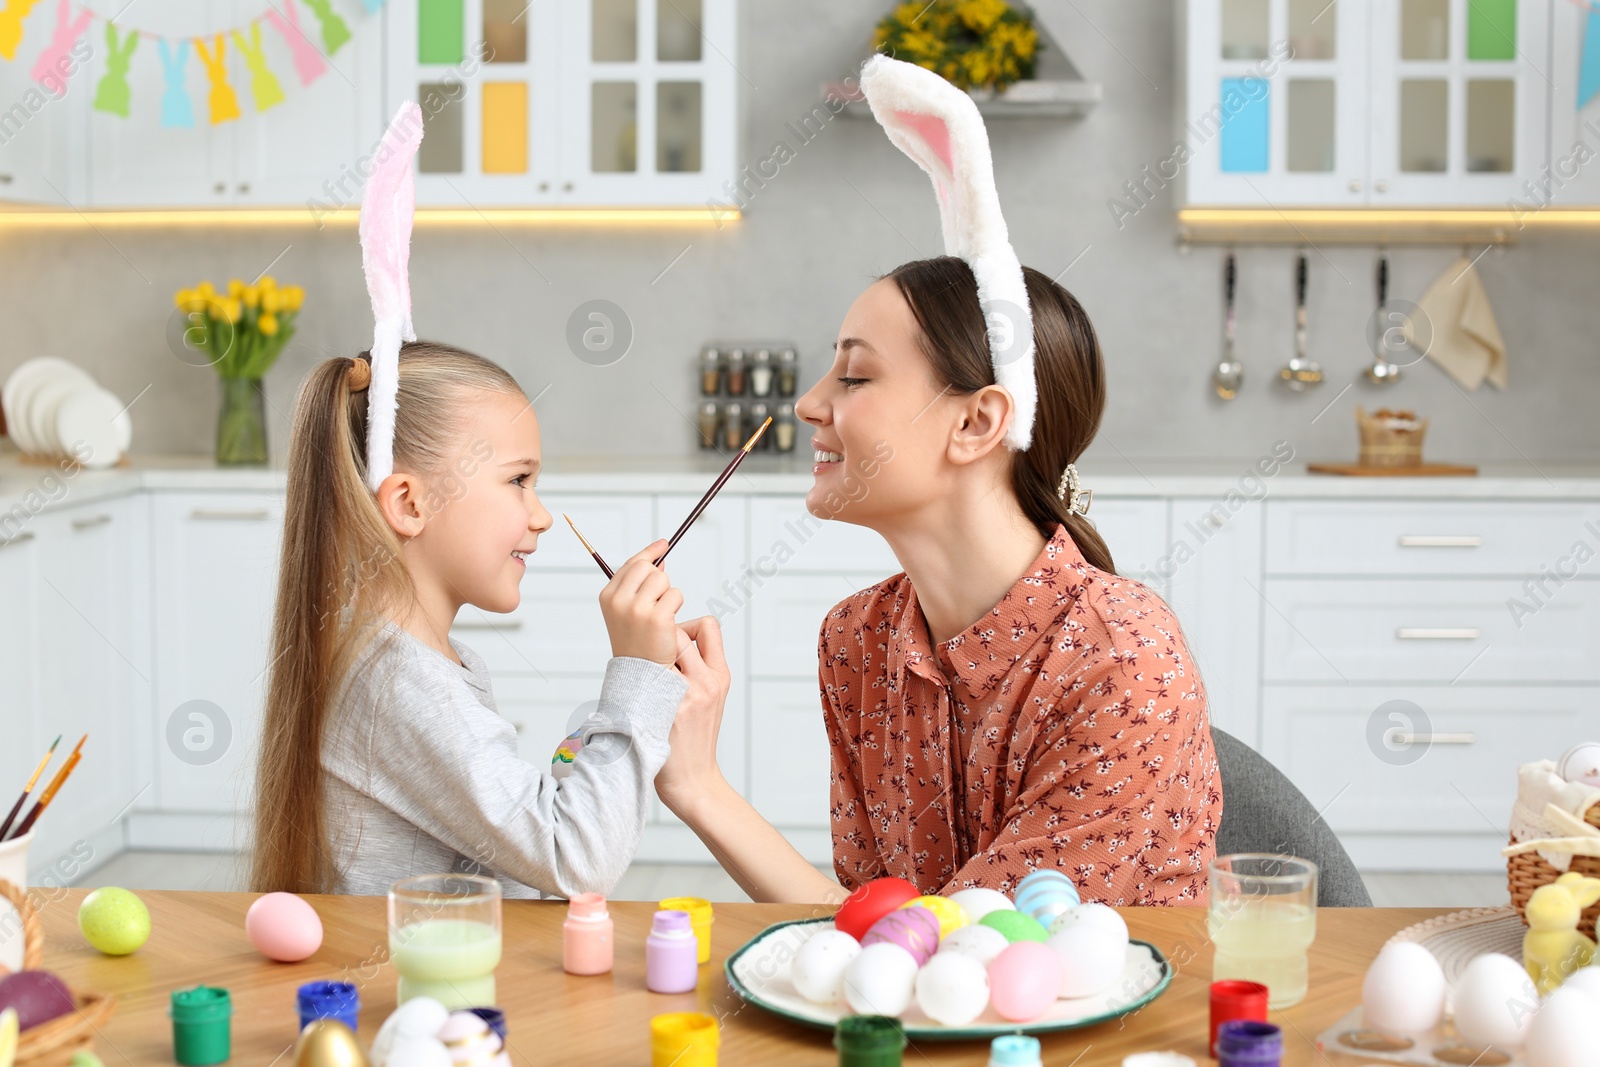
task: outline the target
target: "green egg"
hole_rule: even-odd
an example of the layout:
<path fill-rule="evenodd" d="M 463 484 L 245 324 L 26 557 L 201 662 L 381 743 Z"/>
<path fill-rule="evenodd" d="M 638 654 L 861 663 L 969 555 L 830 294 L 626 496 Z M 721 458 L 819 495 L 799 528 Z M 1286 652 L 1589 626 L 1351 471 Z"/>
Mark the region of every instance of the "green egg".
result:
<path fill-rule="evenodd" d="M 151 922 L 148 910 L 140 898 L 128 890 L 116 887 L 102 887 L 88 894 L 81 903 L 78 915 L 80 929 L 91 946 L 108 955 L 121 956 L 135 951 L 147 941 L 151 932 Z"/>
<path fill-rule="evenodd" d="M 997 910 L 989 913 L 981 920 L 981 924 L 992 927 L 1004 935 L 1008 942 L 1030 941 L 1043 942 L 1048 941 L 1049 933 L 1042 924 L 1031 916 L 1016 911 L 1006 910 Z"/>

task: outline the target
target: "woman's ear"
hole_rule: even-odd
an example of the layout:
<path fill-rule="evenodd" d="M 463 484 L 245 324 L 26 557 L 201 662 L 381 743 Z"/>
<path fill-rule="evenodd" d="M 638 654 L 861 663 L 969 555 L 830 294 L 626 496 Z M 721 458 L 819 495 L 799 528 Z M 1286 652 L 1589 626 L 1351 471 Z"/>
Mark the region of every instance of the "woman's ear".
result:
<path fill-rule="evenodd" d="M 416 475 L 410 472 L 395 472 L 386 477 L 379 485 L 376 496 L 380 510 L 391 528 L 402 538 L 409 539 L 421 533 L 428 517 L 422 509 L 424 488 Z"/>
<path fill-rule="evenodd" d="M 952 463 L 963 464 L 975 462 L 1003 445 L 1005 432 L 1013 417 L 1015 402 L 1009 391 L 998 385 L 988 385 L 961 399 L 948 449 L 948 456 Z"/>

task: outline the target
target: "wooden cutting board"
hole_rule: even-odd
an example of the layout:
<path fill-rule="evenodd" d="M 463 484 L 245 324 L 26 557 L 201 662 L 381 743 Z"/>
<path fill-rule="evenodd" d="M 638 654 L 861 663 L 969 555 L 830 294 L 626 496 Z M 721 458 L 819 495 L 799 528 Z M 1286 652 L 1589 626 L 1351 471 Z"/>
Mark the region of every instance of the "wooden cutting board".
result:
<path fill-rule="evenodd" d="M 1429 463 L 1405 467 L 1386 467 L 1364 466 L 1357 464 L 1325 463 L 1307 463 L 1308 472 L 1351 476 L 1402 477 L 1453 476 L 1472 476 L 1478 473 L 1477 466 Z"/>

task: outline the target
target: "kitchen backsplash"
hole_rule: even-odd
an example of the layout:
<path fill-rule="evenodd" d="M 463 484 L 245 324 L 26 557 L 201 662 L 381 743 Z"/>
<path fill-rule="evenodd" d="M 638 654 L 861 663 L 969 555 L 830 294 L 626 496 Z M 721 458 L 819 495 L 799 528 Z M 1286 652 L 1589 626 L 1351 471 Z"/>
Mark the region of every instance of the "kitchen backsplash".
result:
<path fill-rule="evenodd" d="M 1172 6 L 1099 0 L 1038 0 L 1039 14 L 1085 75 L 1104 84 L 1104 102 L 1082 121 L 1001 120 L 990 123 L 1000 193 L 1021 260 L 1059 278 L 1088 309 L 1105 351 L 1111 389 L 1102 431 L 1088 458 L 1254 457 L 1287 440 L 1301 459 L 1355 459 L 1355 405 L 1405 407 L 1430 417 L 1426 458 L 1472 462 L 1600 459 L 1600 422 L 1586 409 L 1600 393 L 1600 272 L 1593 235 L 1541 232 L 1476 260 L 1509 352 L 1509 389 L 1465 393 L 1427 362 L 1383 390 L 1361 379 L 1374 300 L 1374 248 L 1318 248 L 1310 252 L 1309 351 L 1328 377 L 1316 391 L 1290 395 L 1272 380 L 1293 351 L 1294 248 L 1239 248 L 1238 351 L 1247 373 L 1237 401 L 1218 402 L 1208 383 L 1222 347 L 1222 248 L 1177 248 L 1170 188 L 1120 225 L 1108 206 L 1143 169 L 1171 155 L 1176 75 Z M 418 336 L 447 340 L 504 363 L 538 402 L 546 454 L 692 454 L 697 434 L 696 362 L 703 343 L 729 337 L 793 337 L 799 352 L 802 392 L 828 368 L 830 344 L 850 303 L 871 280 L 904 261 L 940 253 L 939 227 L 923 177 L 867 120 L 830 117 L 801 140 L 794 131 L 819 102 L 818 84 L 850 74 L 883 4 L 822 0 L 812 5 L 742 5 L 740 159 L 754 167 L 788 144 L 775 175 L 745 187 L 746 217 L 737 223 L 643 227 L 417 226 L 410 265 Z M 271 448 L 282 456 L 298 381 L 318 359 L 361 351 L 371 340 L 371 325 L 354 226 L 15 229 L 0 226 L 0 285 L 8 312 L 0 377 L 34 354 L 72 358 L 132 405 L 136 453 L 210 452 L 220 391 L 214 374 L 174 356 L 171 292 L 202 277 L 250 276 L 263 269 L 308 291 L 297 336 L 267 379 Z M 1391 248 L 1390 299 L 1416 300 L 1462 248 Z M 608 301 L 629 336 L 626 354 L 609 363 L 576 353 L 569 340 L 596 301 Z"/>

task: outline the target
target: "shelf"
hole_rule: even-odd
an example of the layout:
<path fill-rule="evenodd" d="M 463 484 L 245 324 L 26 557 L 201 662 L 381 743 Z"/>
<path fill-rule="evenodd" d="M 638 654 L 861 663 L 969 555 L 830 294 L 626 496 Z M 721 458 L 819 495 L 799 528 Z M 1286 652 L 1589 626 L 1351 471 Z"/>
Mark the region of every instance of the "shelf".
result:
<path fill-rule="evenodd" d="M 1182 244 L 1268 244 L 1393 245 L 1512 244 L 1530 229 L 1575 230 L 1600 225 L 1600 210 L 1562 209 L 1521 212 L 1493 209 L 1284 209 L 1184 208 L 1177 213 L 1177 240 Z"/>

